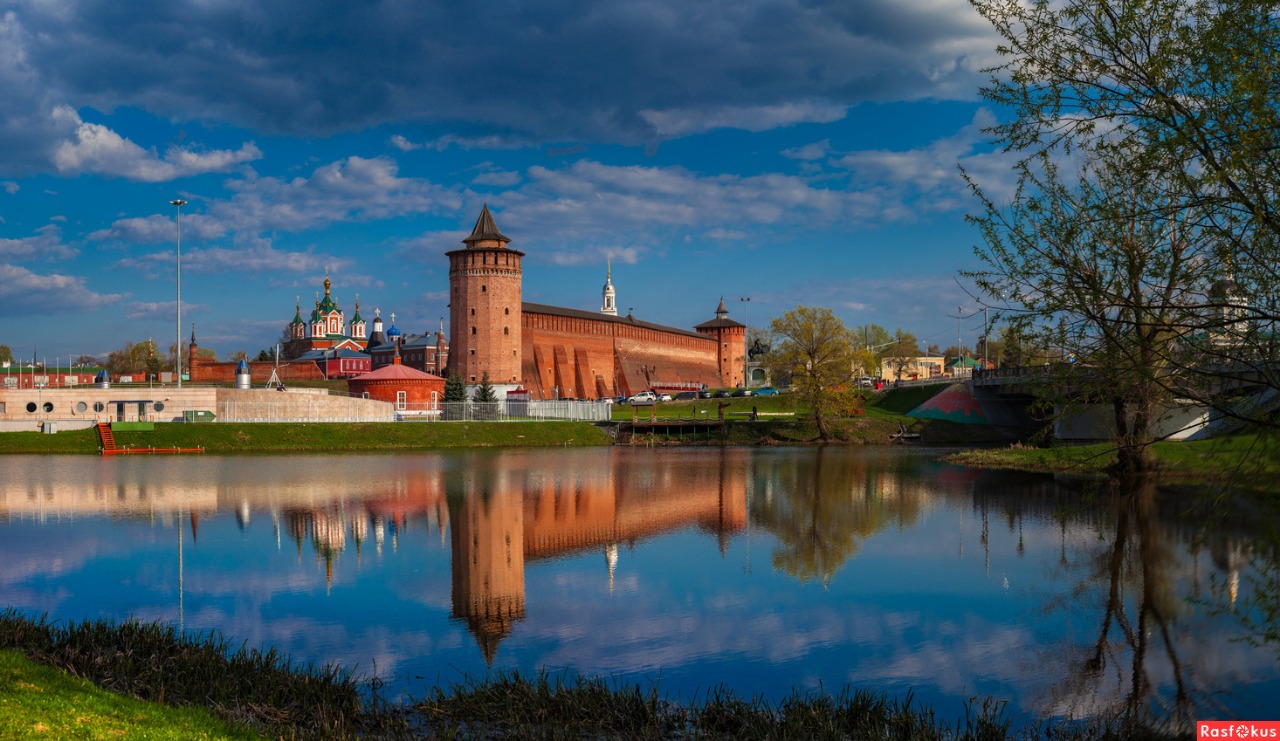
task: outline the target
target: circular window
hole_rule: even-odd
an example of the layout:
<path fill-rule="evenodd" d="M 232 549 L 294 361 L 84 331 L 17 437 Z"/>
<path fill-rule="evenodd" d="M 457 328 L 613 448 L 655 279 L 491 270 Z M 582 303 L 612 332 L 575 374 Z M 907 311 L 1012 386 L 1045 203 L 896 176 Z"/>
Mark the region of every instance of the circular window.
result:
<path fill-rule="evenodd" d="M 47 413 L 52 412 L 54 408 L 53 402 L 44 402 L 43 407 L 43 411 Z"/>
<path fill-rule="evenodd" d="M 99 413 L 105 410 L 105 406 L 101 401 L 93 403 L 93 407 L 94 411 Z"/>
<path fill-rule="evenodd" d="M 37 410 L 37 406 L 35 402 L 28 402 L 26 406 L 26 411 L 29 413 L 33 413 Z"/>
<path fill-rule="evenodd" d="M 163 402 L 154 402 L 154 411 L 160 412 L 164 410 L 165 406 Z"/>
<path fill-rule="evenodd" d="M 87 408 L 87 404 L 82 401 L 77 403 L 75 407 L 75 411 L 82 414 L 86 412 Z"/>

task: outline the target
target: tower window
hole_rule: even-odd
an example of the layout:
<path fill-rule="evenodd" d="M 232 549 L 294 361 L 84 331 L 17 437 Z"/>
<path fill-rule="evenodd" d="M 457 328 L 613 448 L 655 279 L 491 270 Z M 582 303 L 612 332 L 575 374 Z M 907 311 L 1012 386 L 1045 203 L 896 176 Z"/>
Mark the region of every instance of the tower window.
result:
<path fill-rule="evenodd" d="M 470 310 L 470 315 L 474 316 L 475 314 L 475 310 L 476 309 L 472 308 Z"/>
<path fill-rule="evenodd" d="M 504 315 L 509 315 L 509 308 L 504 308 Z"/>
<path fill-rule="evenodd" d="M 482 285 L 482 293 L 487 292 L 487 287 L 486 285 Z"/>
<path fill-rule="evenodd" d="M 474 337 L 477 333 L 477 329 L 474 325 L 471 329 L 471 333 Z"/>
<path fill-rule="evenodd" d="M 504 335 L 509 335 L 509 329 L 508 327 L 504 327 Z"/>

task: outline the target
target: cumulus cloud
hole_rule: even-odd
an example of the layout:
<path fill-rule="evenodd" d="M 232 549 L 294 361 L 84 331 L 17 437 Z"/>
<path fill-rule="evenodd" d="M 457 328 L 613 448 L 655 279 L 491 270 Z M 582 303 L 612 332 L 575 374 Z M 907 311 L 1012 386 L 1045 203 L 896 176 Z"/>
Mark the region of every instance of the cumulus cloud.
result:
<path fill-rule="evenodd" d="M 176 300 L 168 302 L 129 302 L 122 307 L 125 318 L 131 321 L 152 320 L 171 320 L 175 315 Z M 197 314 L 207 312 L 208 306 L 183 302 L 182 307 L 184 313 Z"/>
<path fill-rule="evenodd" d="M 208 274 L 223 272 L 261 274 L 322 274 L 326 268 L 337 270 L 350 267 L 351 260 L 318 253 L 313 251 L 293 252 L 278 250 L 267 240 L 249 240 L 242 241 L 236 248 L 218 247 L 183 250 L 183 269 Z M 120 268 L 139 269 L 154 276 L 174 266 L 176 257 L 171 250 L 121 259 L 117 264 Z M 344 276 L 344 284 L 352 285 L 352 276 Z"/>
<path fill-rule="evenodd" d="M 391 137 L 390 141 L 393 146 L 404 152 L 408 152 L 420 149 L 424 146 L 411 141 L 402 135 L 396 134 Z"/>
<path fill-rule="evenodd" d="M 18 183 L 11 181 L 0 182 L 0 189 L 3 189 L 8 195 L 14 195 L 18 193 L 20 189 L 20 187 Z"/>
<path fill-rule="evenodd" d="M 369 159 L 354 156 L 317 167 L 309 177 L 281 178 L 249 176 L 228 180 L 225 185 L 232 195 L 229 199 L 200 204 L 207 210 L 182 215 L 183 238 L 194 242 L 211 241 L 233 234 L 240 239 L 252 239 L 268 231 L 295 232 L 339 223 L 367 221 L 421 213 L 454 212 L 461 201 L 456 192 L 425 180 L 399 177 L 396 162 L 382 157 Z M 156 215 L 120 219 L 107 228 L 90 233 L 89 239 L 104 242 L 147 244 L 174 242 L 177 229 L 171 216 Z"/>
<path fill-rule="evenodd" d="M 53 157 L 56 168 L 63 174 L 91 173 L 145 182 L 161 182 L 198 174 L 225 171 L 239 164 L 261 158 L 261 151 L 252 143 L 246 143 L 236 152 L 225 150 L 204 152 L 173 146 L 163 156 L 139 146 L 103 125 L 83 122 L 75 111 L 65 106 L 54 110 L 54 120 L 60 123 L 74 125 L 74 135 L 56 146 Z"/>
<path fill-rule="evenodd" d="M 73 258 L 79 252 L 62 244 L 60 228 L 51 224 L 37 230 L 37 234 L 31 237 L 12 239 L 0 238 L 0 259 L 15 260 L 45 259 L 46 260 Z"/>
<path fill-rule="evenodd" d="M 0 316 L 16 316 L 28 314 L 36 308 L 42 313 L 62 314 L 77 313 L 102 309 L 123 299 L 128 294 L 101 294 L 88 289 L 83 277 L 58 274 L 38 274 L 20 266 L 9 264 L 0 264 Z"/>

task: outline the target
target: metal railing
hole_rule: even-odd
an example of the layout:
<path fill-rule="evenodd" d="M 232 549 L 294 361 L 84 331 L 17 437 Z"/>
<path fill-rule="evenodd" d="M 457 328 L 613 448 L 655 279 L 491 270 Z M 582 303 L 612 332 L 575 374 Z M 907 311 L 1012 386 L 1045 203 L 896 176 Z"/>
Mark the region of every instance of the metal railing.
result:
<path fill-rule="evenodd" d="M 445 402 L 434 405 L 424 404 L 406 404 L 397 406 L 396 417 L 406 421 L 500 421 L 555 420 L 604 421 L 610 420 L 611 404 L 583 401 L 556 400 L 538 401 L 528 401 L 482 402 Z"/>

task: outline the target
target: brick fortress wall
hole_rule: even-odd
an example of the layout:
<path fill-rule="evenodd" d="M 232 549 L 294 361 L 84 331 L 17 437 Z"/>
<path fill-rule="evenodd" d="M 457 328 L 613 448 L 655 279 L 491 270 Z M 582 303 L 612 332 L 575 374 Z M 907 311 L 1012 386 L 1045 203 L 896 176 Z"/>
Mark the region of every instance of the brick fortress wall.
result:
<path fill-rule="evenodd" d="M 196 357 L 192 355 L 189 360 L 189 377 L 191 383 L 235 383 L 235 370 L 240 361 L 212 361 Z M 282 381 L 305 380 L 326 380 L 317 363 L 306 361 L 281 362 L 277 372 L 278 379 Z M 274 361 L 248 361 L 251 382 L 264 384 L 270 380 L 272 372 L 276 370 Z"/>
<path fill-rule="evenodd" d="M 535 399 L 574 398 L 587 399 L 630 394 L 655 387 L 702 384 L 713 387 L 724 385 L 719 369 L 718 344 L 714 338 L 667 331 L 605 316 L 595 319 L 524 309 L 523 313 L 522 383 Z"/>

